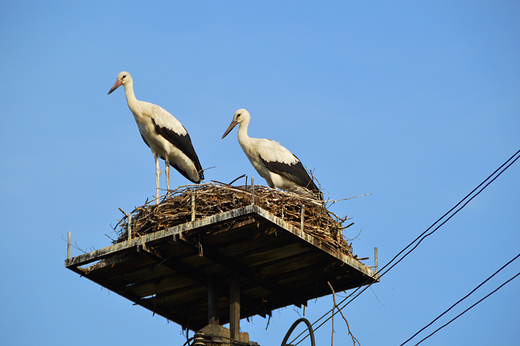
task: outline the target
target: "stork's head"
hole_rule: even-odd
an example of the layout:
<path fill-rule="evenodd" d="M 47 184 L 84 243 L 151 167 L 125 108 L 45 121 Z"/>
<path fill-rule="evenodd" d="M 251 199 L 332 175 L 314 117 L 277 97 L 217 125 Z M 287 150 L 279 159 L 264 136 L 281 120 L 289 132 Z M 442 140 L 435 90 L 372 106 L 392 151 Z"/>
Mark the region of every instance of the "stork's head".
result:
<path fill-rule="evenodd" d="M 131 76 L 128 72 L 124 71 L 122 72 L 120 72 L 117 77 L 117 80 L 113 86 L 109 91 L 108 94 L 112 93 L 115 90 L 120 86 L 123 85 L 125 85 L 131 82 L 132 81 L 132 77 Z"/>
<path fill-rule="evenodd" d="M 233 120 L 227 129 L 222 137 L 222 139 L 226 137 L 237 124 L 244 123 L 248 124 L 250 120 L 250 116 L 249 112 L 245 109 L 240 109 L 235 112 L 235 113 L 233 117 Z"/>

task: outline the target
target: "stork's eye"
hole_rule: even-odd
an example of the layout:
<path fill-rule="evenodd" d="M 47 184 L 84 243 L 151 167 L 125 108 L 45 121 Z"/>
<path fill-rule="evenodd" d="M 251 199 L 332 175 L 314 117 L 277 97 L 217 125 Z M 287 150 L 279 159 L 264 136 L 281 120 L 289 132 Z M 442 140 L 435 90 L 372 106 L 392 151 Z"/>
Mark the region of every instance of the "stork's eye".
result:
<path fill-rule="evenodd" d="M 126 78 L 126 75 L 124 75 L 123 74 L 122 79 Z"/>

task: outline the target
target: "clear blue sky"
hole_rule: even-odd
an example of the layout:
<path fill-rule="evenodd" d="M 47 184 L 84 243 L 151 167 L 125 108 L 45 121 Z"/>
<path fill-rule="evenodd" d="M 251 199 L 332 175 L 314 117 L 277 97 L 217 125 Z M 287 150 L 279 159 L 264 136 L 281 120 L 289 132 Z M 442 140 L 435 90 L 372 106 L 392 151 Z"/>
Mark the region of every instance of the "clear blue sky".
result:
<path fill-rule="evenodd" d="M 118 208 L 129 211 L 154 195 L 155 179 L 153 156 L 141 139 L 122 90 L 106 95 L 121 70 L 133 73 L 136 98 L 161 105 L 179 119 L 188 130 L 203 167 L 208 168 L 206 180 L 230 181 L 244 173 L 265 184 L 249 163 L 236 140 L 236 131 L 224 140 L 220 139 L 237 109 L 248 108 L 252 117 L 250 136 L 275 139 L 295 153 L 317 176 L 327 197 L 338 199 L 369 193 L 373 195 L 334 204 L 333 212 L 351 217 L 355 224 L 345 235 L 353 240 L 354 253 L 373 261 L 373 247 L 379 247 L 379 265 L 383 265 L 520 148 L 520 4 L 515 1 L 478 1 L 316 2 L 302 1 L 70 2 L 4 1 L 0 7 L 0 99 L 2 104 L 0 206 L 2 224 L 0 338 L 1 345 L 134 345 L 145 344 L 182 345 L 181 328 L 65 269 L 66 243 L 62 240 L 69 230 L 76 245 L 89 250 L 110 245 L 111 228 L 121 216 Z M 353 334 L 364 345 L 399 345 L 520 252 L 520 163 L 516 163 L 469 205 L 344 311 Z M 423 345 L 513 345 L 520 339 L 520 279 L 515 280 L 427 341 Z M 291 307 L 274 312 L 266 332 L 267 321 L 258 316 L 241 325 L 262 346 L 279 345 L 289 327 L 304 311 Z M 448 320 L 520 271 L 520 263 L 513 264 L 440 322 Z M 333 306 L 331 296 L 309 302 L 304 315 L 312 322 Z M 351 344 L 344 322 L 336 316 L 335 345 Z M 316 332 L 319 346 L 330 344 L 331 324 L 327 324 Z M 189 182 L 172 170 L 172 186 Z"/>

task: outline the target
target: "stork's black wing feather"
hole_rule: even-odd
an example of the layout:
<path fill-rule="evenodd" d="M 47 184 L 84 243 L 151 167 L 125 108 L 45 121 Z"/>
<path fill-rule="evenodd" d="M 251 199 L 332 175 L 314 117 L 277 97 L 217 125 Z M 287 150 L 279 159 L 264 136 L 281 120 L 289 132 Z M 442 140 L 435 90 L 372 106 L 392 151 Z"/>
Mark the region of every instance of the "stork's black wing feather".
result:
<path fill-rule="evenodd" d="M 320 191 L 311 178 L 299 159 L 298 158 L 296 164 L 291 164 L 283 163 L 276 161 L 270 161 L 264 160 L 260 155 L 260 158 L 269 171 L 278 174 L 287 178 L 293 181 L 298 185 L 306 188 L 312 191 L 317 193 L 321 193 Z"/>
<path fill-rule="evenodd" d="M 157 125 L 154 119 L 152 118 L 153 123 L 155 127 L 155 131 L 166 139 L 184 153 L 188 158 L 194 162 L 196 168 L 199 173 L 200 180 L 204 179 L 203 169 L 202 168 L 197 155 L 192 144 L 191 139 L 187 131 L 185 135 L 181 135 L 167 128 Z M 187 178 L 190 180 L 192 180 L 182 172 L 175 165 L 171 165 Z"/>
<path fill-rule="evenodd" d="M 147 141 L 145 137 L 140 133 L 143 140 L 148 147 L 150 147 L 150 146 Z"/>

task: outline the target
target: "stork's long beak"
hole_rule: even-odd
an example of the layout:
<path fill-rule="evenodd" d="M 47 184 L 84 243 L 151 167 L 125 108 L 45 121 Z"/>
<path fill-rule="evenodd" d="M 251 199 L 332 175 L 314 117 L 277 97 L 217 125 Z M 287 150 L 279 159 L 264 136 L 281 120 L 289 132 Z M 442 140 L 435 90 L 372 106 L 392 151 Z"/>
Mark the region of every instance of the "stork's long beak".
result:
<path fill-rule="evenodd" d="M 238 123 L 239 122 L 234 121 L 233 120 L 227 129 L 222 137 L 222 139 L 226 137 L 231 131 Z"/>
<path fill-rule="evenodd" d="M 109 91 L 107 95 L 109 95 L 110 94 L 120 86 L 122 85 L 122 81 L 118 81 L 120 80 L 116 81 L 112 88 Z"/>

